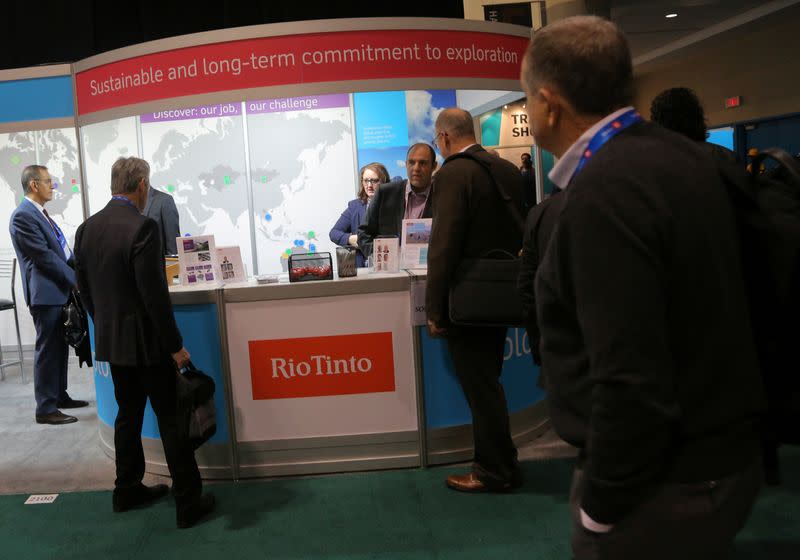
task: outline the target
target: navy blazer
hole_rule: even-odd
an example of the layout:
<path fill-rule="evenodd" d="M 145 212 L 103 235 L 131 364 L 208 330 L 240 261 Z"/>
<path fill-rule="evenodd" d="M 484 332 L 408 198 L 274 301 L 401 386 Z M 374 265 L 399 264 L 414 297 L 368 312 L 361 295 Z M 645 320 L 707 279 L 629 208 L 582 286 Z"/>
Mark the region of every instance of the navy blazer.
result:
<path fill-rule="evenodd" d="M 151 186 L 149 190 L 146 205 L 142 214 L 155 220 L 158 226 L 161 237 L 161 243 L 166 255 L 171 255 L 177 254 L 177 244 L 176 239 L 181 236 L 180 229 L 179 214 L 174 199 L 170 194 L 157 190 Z"/>
<path fill-rule="evenodd" d="M 39 305 L 63 305 L 67 301 L 72 287 L 76 285 L 76 275 L 67 260 L 51 225 L 35 205 L 25 197 L 12 214 L 9 226 L 10 235 L 20 266 L 24 296 L 28 306 Z"/>
<path fill-rule="evenodd" d="M 329 237 L 332 242 L 343 247 L 352 247 L 349 244 L 349 236 L 358 233 L 358 229 L 366 213 L 367 203 L 363 202 L 358 198 L 349 202 L 347 207 L 341 215 L 330 231 Z M 356 259 L 357 267 L 363 267 L 365 262 L 365 257 L 361 250 L 357 248 Z"/>

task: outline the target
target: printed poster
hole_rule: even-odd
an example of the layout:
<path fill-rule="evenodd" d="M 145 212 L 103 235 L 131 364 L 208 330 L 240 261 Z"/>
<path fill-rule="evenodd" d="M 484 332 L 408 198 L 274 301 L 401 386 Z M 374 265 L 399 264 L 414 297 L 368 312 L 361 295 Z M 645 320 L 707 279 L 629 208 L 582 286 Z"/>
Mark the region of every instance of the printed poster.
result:
<path fill-rule="evenodd" d="M 181 284 L 185 286 L 191 286 L 218 283 L 220 272 L 215 244 L 214 235 L 205 236 L 177 237 L 177 243 Z"/>

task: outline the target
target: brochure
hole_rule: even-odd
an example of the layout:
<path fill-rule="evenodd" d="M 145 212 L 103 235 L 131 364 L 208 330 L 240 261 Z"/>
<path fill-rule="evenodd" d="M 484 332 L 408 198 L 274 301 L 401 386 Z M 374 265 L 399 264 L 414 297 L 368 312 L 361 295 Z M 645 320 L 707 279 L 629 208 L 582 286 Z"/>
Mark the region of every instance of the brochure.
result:
<path fill-rule="evenodd" d="M 220 269 L 220 279 L 225 283 L 230 283 L 245 282 L 248 278 L 243 263 L 240 246 L 225 246 L 217 248 L 217 252 Z"/>
<path fill-rule="evenodd" d="M 372 257 L 373 263 L 373 272 L 399 272 L 400 266 L 399 238 L 395 237 L 391 237 L 383 238 L 379 237 L 373 240 L 373 253 Z"/>
<path fill-rule="evenodd" d="M 408 219 L 402 221 L 402 237 L 403 243 L 401 247 L 401 267 L 405 269 L 427 269 L 428 245 L 429 245 L 432 223 L 432 219 Z"/>

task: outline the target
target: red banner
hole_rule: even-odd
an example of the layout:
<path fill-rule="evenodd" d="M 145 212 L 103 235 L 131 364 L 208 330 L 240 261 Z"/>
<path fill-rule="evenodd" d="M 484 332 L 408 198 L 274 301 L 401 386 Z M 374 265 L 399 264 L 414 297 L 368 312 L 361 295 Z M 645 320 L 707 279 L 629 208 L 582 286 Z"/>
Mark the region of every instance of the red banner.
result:
<path fill-rule="evenodd" d="M 391 332 L 273 340 L 249 341 L 252 393 L 254 400 L 310 397 L 381 392 L 391 392 L 395 390 L 394 362 Z"/>
<path fill-rule="evenodd" d="M 499 34 L 457 31 L 413 30 L 382 30 L 324 33 L 260 38 L 203 45 L 156 53 L 106 64 L 78 73 L 76 83 L 79 115 L 132 104 L 169 98 L 231 90 L 293 84 L 356 80 L 412 78 L 459 78 L 518 79 L 521 61 L 528 42 L 526 38 Z"/>

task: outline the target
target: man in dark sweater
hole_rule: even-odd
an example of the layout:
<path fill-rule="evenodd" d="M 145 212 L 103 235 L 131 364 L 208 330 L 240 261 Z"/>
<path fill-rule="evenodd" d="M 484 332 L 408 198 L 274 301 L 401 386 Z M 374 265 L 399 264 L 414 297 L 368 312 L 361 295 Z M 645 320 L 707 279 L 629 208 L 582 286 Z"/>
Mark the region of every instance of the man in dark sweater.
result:
<path fill-rule="evenodd" d="M 564 191 L 558 222 L 536 276 L 536 303 L 551 419 L 560 437 L 581 449 L 570 499 L 575 527 L 572 543 L 574 558 L 654 559 L 727 558 L 734 536 L 746 520 L 759 489 L 761 477 L 756 422 L 763 406 L 763 390 L 755 355 L 743 282 L 734 212 L 712 157 L 696 143 L 644 120 L 632 109 L 632 68 L 627 42 L 618 27 L 603 19 L 586 16 L 561 20 L 536 32 L 523 62 L 522 81 L 527 97 L 527 110 L 537 144 L 560 158 L 549 178 Z"/>

